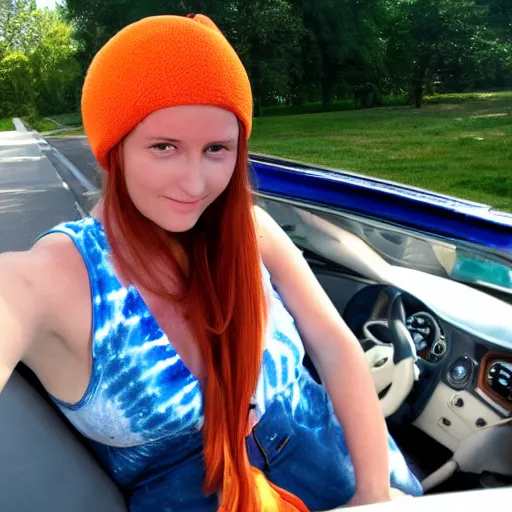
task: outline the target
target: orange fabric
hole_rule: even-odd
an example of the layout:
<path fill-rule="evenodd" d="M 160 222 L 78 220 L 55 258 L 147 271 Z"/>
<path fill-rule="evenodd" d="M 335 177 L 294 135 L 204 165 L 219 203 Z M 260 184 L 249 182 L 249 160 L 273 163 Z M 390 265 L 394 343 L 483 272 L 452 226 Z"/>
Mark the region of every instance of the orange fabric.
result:
<path fill-rule="evenodd" d="M 192 17 L 172 16 L 157 16 L 145 18 L 124 28 L 109 40 L 95 56 L 87 72 L 82 93 L 82 113 L 84 128 L 94 154 L 102 167 L 107 170 L 108 162 L 107 155 L 137 124 L 152 112 L 166 107 L 191 104 L 212 105 L 232 111 L 244 125 L 247 139 L 252 129 L 252 97 L 250 84 L 245 68 L 233 48 L 209 17 L 199 14 Z"/>
<path fill-rule="evenodd" d="M 309 512 L 309 510 L 299 498 L 292 494 L 271 483 L 267 480 L 262 472 L 255 468 L 251 467 L 255 484 L 257 488 L 260 501 L 260 512 Z M 217 512 L 228 512 L 227 508 L 221 505 Z"/>

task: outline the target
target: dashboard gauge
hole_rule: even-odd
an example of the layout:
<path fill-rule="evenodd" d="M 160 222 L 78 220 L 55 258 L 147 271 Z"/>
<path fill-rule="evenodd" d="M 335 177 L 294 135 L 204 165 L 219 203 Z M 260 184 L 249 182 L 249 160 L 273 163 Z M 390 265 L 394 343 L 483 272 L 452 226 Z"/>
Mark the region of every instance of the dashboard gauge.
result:
<path fill-rule="evenodd" d="M 409 316 L 406 320 L 406 325 L 413 339 L 418 355 L 424 359 L 433 362 L 437 362 L 441 360 L 446 353 L 447 347 L 445 337 L 440 326 L 434 317 L 429 313 L 421 311 Z"/>

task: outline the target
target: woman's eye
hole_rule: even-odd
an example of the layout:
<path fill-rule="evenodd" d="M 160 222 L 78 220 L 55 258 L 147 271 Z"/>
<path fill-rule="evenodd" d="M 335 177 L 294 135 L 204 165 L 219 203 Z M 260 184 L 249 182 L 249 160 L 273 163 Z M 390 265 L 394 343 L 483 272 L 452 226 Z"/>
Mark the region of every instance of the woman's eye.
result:
<path fill-rule="evenodd" d="M 164 152 L 171 148 L 175 148 L 174 147 L 172 144 L 166 143 L 159 143 L 151 146 L 151 148 L 156 150 L 158 152 Z"/>
<path fill-rule="evenodd" d="M 219 144 L 216 144 L 209 146 L 207 149 L 208 152 L 213 153 L 217 153 L 223 150 L 224 150 L 228 149 L 226 147 Z"/>

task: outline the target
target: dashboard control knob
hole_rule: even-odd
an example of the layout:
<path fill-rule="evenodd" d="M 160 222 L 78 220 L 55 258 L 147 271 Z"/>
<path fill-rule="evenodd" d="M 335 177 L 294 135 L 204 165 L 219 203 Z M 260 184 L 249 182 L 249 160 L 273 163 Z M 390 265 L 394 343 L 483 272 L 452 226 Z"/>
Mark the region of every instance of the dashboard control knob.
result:
<path fill-rule="evenodd" d="M 471 382 L 473 378 L 475 365 L 473 361 L 466 354 L 455 361 L 446 373 L 447 384 L 452 388 L 456 390 L 461 390 L 466 388 Z"/>
<path fill-rule="evenodd" d="M 454 381 L 462 381 L 467 377 L 468 371 L 464 365 L 459 364 L 453 367 L 450 372 L 451 376 Z"/>

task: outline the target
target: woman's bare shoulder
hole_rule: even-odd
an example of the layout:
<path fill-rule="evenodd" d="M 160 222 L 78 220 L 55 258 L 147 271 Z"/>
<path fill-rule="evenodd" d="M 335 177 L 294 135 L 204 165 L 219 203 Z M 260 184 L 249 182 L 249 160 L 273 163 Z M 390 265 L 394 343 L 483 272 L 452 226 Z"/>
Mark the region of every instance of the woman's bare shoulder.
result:
<path fill-rule="evenodd" d="M 62 277 L 67 277 L 83 267 L 83 261 L 81 256 L 72 239 L 67 235 L 63 233 L 51 233 L 39 239 L 27 252 L 27 259 L 32 261 L 37 267 L 45 269 L 48 273 L 48 277 L 53 281 L 58 280 Z"/>
<path fill-rule="evenodd" d="M 65 253 L 71 253 L 71 247 L 66 238 L 72 243 L 67 236 L 56 233 L 52 233 L 40 239 L 29 249 L 22 251 L 10 251 L 0 254 L 0 273 L 5 277 L 12 273 L 18 278 L 22 278 L 33 283 L 38 282 L 42 282 L 52 279 L 52 274 L 57 272 L 60 263 L 66 260 Z"/>
<path fill-rule="evenodd" d="M 39 266 L 47 270 L 47 275 L 43 280 L 45 284 L 50 286 L 49 292 L 56 291 L 62 296 L 66 297 L 68 293 L 70 298 L 74 296 L 77 292 L 81 294 L 89 292 L 88 287 L 88 276 L 86 267 L 82 257 L 78 249 L 72 239 L 67 235 L 63 233 L 51 233 L 38 240 L 31 248 L 32 258 L 36 259 Z"/>
<path fill-rule="evenodd" d="M 290 262 L 299 260 L 303 257 L 300 252 L 289 237 L 271 215 L 259 206 L 254 206 L 254 212 L 259 246 L 263 261 L 273 278 L 273 280 L 279 280 L 285 274 L 289 274 L 290 270 Z"/>
<path fill-rule="evenodd" d="M 260 206 L 256 205 L 253 208 L 253 212 L 255 221 L 255 225 L 257 234 L 259 247 L 263 258 L 268 257 L 269 249 L 269 241 L 271 234 L 274 221 L 270 215 L 263 209 Z"/>
<path fill-rule="evenodd" d="M 84 296 L 84 280 L 79 265 L 79 254 L 64 237 L 51 234 L 40 240 L 30 250 L 15 252 L 7 252 L 0 254 L 0 323 L 3 335 L 0 341 L 0 375 L 0 391 L 16 364 L 36 350 L 43 350 L 52 340 L 64 340 L 67 327 L 70 322 L 69 318 L 84 301 L 76 300 Z"/>
<path fill-rule="evenodd" d="M 46 314 L 51 316 L 52 308 L 60 303 L 74 298 L 81 285 L 87 285 L 87 274 L 85 266 L 81 257 L 73 242 L 67 235 L 59 233 L 52 233 L 40 238 L 29 250 L 16 252 L 7 252 L 0 254 L 0 291 L 4 297 L 14 294 L 31 294 L 30 301 L 37 307 L 36 300 L 44 309 Z"/>

